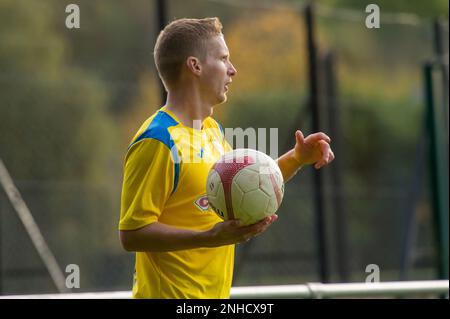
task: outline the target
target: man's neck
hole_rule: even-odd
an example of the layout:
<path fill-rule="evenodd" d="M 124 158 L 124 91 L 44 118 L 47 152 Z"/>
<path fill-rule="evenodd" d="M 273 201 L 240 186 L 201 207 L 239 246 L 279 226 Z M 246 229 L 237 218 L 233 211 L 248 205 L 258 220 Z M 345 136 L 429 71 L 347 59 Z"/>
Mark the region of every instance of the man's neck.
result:
<path fill-rule="evenodd" d="M 204 120 L 208 117 L 212 115 L 212 106 L 208 105 L 203 101 L 198 96 L 190 94 L 183 94 L 183 92 L 179 92 L 173 93 L 169 92 L 167 96 L 166 107 L 168 110 L 175 114 L 182 124 L 188 127 L 192 127 L 196 129 L 201 129 L 202 124 Z"/>

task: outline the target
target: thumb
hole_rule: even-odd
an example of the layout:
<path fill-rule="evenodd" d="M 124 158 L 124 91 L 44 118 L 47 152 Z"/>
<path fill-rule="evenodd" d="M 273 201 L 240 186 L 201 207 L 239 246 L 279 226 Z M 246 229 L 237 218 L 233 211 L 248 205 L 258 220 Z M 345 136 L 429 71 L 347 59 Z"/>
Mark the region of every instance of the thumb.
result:
<path fill-rule="evenodd" d="M 297 143 L 302 144 L 304 143 L 304 137 L 303 133 L 299 130 L 297 130 L 295 134 Z"/>

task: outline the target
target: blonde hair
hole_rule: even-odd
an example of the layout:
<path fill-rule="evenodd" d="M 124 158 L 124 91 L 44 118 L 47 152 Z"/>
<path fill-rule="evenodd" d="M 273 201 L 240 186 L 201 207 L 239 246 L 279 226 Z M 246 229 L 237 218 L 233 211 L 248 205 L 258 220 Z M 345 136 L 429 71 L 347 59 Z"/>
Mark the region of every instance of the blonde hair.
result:
<path fill-rule="evenodd" d="M 187 18 L 175 20 L 166 26 L 160 33 L 157 39 L 154 50 L 154 60 L 160 77 L 166 88 L 177 83 L 180 73 L 181 67 L 189 56 L 197 56 L 201 61 L 205 59 L 207 51 L 206 43 L 209 39 L 222 33 L 222 24 L 216 16 L 212 18 L 196 19 L 187 19 Z"/>

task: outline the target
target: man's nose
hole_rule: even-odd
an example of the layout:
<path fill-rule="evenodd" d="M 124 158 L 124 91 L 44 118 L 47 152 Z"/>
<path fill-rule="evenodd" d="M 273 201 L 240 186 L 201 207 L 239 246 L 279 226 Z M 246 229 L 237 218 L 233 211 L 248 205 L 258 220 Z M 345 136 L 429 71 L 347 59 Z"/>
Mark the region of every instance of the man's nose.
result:
<path fill-rule="evenodd" d="M 229 74 L 229 76 L 234 76 L 237 72 L 237 71 L 233 65 L 233 64 L 230 63 L 230 67 L 228 72 Z"/>

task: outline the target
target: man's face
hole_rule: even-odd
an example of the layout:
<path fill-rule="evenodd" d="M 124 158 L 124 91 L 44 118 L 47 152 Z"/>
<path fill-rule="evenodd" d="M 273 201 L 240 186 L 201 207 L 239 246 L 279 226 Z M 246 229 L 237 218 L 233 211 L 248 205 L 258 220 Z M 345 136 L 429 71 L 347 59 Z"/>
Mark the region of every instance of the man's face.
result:
<path fill-rule="evenodd" d="M 231 78 L 236 74 L 236 70 L 230 61 L 229 52 L 223 36 L 217 36 L 212 38 L 208 42 L 208 49 L 205 61 L 202 64 L 202 73 L 201 77 L 202 89 L 204 94 L 212 105 L 219 104 L 225 102 L 227 98 L 226 94 L 228 90 L 228 86 L 232 80 Z"/>

